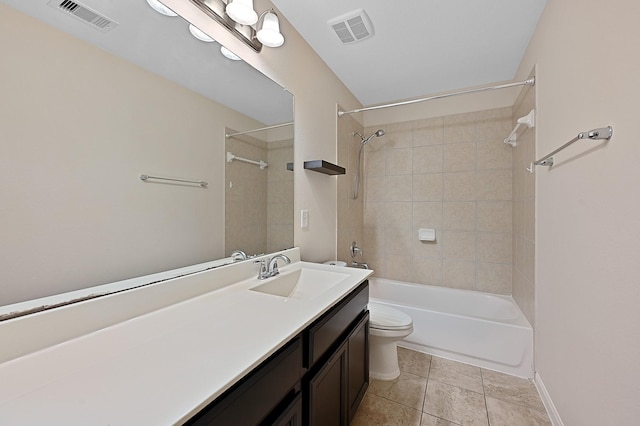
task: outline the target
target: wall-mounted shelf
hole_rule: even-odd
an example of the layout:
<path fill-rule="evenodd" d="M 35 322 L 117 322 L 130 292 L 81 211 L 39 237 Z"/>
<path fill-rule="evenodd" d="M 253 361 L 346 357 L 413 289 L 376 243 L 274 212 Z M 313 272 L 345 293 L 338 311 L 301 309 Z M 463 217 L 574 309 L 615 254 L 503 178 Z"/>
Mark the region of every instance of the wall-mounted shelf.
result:
<path fill-rule="evenodd" d="M 328 162 L 323 160 L 315 160 L 311 161 L 304 161 L 304 169 L 310 170 L 329 175 L 342 175 L 346 173 L 346 169 L 342 167 Z"/>

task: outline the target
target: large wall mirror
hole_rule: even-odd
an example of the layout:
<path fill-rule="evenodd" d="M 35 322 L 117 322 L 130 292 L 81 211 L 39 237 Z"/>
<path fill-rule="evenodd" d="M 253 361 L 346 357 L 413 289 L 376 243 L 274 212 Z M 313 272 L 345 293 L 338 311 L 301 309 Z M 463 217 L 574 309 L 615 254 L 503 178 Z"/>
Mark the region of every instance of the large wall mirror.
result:
<path fill-rule="evenodd" d="M 2 240 L 0 247 L 0 318 L 11 311 L 27 310 L 63 301 L 59 295 L 74 298 L 91 297 L 106 284 L 205 262 L 209 265 L 225 264 L 234 248 L 254 255 L 293 246 L 293 175 L 286 167 L 293 158 L 293 124 L 255 132 L 246 131 L 293 122 L 293 96 L 246 63 L 223 57 L 219 43 L 194 39 L 185 20 L 156 13 L 145 1 L 82 0 L 77 6 L 104 16 L 113 23 L 99 28 L 59 7 L 64 1 L 0 0 L 0 47 L 3 57 L 0 109 L 0 177 Z M 228 163 L 227 151 L 237 157 L 268 164 L 264 167 L 235 159 Z M 142 174 L 175 180 L 140 180 Z"/>

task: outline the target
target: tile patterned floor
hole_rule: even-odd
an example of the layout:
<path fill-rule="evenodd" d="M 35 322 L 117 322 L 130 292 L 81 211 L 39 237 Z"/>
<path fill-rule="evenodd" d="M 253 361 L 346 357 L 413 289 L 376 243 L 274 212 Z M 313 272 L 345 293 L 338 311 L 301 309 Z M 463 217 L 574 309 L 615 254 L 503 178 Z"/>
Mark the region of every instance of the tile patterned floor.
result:
<path fill-rule="evenodd" d="M 441 426 L 464 425 L 505 426 L 550 426 L 551 424 L 535 387 L 531 381 L 402 348 L 398 348 L 401 377 L 392 381 L 384 381 L 372 380 L 363 401 L 352 422 L 353 426 Z"/>

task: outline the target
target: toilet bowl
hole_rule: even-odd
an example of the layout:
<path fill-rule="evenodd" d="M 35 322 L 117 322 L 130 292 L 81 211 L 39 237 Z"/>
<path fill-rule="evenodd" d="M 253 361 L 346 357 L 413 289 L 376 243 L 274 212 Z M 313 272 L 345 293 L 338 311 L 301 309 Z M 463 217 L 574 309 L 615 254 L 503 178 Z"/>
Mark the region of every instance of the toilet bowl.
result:
<path fill-rule="evenodd" d="M 410 316 L 400 311 L 381 304 L 373 302 L 369 302 L 368 308 L 370 313 L 369 335 L 370 339 L 370 377 L 379 380 L 392 380 L 397 378 L 400 374 L 397 351 L 397 341 L 401 340 L 413 332 L 413 322 Z"/>

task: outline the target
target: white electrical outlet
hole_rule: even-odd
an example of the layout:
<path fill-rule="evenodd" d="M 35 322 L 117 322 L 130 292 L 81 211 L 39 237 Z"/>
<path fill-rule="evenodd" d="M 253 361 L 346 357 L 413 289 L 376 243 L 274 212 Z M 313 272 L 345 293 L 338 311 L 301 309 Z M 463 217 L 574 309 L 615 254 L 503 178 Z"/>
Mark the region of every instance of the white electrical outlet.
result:
<path fill-rule="evenodd" d="M 301 210 L 300 223 L 300 227 L 303 228 L 308 228 L 309 224 L 309 211 L 307 210 Z"/>

